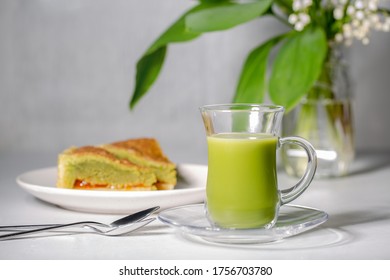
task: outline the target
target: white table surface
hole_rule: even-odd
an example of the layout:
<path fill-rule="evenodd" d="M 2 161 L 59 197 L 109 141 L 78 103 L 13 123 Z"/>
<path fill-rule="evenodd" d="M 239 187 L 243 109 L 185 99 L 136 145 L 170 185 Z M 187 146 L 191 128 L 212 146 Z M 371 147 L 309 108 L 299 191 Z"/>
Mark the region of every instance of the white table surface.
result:
<path fill-rule="evenodd" d="M 156 221 L 130 236 L 120 237 L 108 237 L 90 234 L 84 234 L 0 241 L 0 259 L 6 260 L 27 259 L 130 259 L 146 260 L 163 259 L 267 259 L 271 260 L 284 259 L 304 260 L 317 259 L 390 259 L 390 152 L 359 153 L 349 176 L 335 179 L 316 179 L 305 193 L 293 203 L 318 208 L 328 213 L 330 217 L 326 223 L 308 232 L 273 243 L 253 245 L 224 245 L 201 242 L 179 234 L 173 229 L 156 220 Z M 27 154 L 29 155 L 0 154 L 0 224 L 73 222 L 79 220 L 96 220 L 106 222 L 113 220 L 120 215 L 93 214 L 71 211 L 40 201 L 20 188 L 15 181 L 16 176 L 27 171 L 55 165 L 57 155 Z M 291 184 L 295 179 L 282 174 L 279 178 L 280 185 Z"/>

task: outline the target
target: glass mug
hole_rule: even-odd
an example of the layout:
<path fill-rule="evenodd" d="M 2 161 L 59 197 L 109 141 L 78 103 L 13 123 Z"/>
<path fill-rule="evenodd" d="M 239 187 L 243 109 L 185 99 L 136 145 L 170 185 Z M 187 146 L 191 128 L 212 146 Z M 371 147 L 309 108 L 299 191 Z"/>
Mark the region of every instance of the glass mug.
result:
<path fill-rule="evenodd" d="M 206 193 L 206 211 L 207 217 L 213 225 L 224 228 L 242 229 L 249 228 L 271 228 L 276 222 L 280 206 L 290 202 L 302 194 L 310 184 L 316 171 L 317 159 L 315 151 L 312 145 L 304 139 L 299 137 L 286 137 L 282 138 L 278 136 L 284 111 L 283 106 L 252 104 L 222 104 L 220 105 L 207 105 L 200 108 L 207 136 L 208 152 L 208 169 Z M 301 146 L 307 152 L 308 164 L 305 173 L 296 185 L 287 189 L 279 190 L 277 184 L 277 174 L 276 153 L 278 148 L 284 144 L 293 144 Z"/>

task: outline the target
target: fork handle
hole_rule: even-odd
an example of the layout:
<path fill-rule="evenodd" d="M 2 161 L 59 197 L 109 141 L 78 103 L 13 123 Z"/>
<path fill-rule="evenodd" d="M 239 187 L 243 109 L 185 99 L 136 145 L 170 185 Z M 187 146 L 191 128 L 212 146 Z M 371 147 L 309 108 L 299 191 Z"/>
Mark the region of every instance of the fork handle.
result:
<path fill-rule="evenodd" d="M 49 231 L 77 226 L 77 227 L 91 225 L 97 225 L 101 226 L 103 225 L 95 222 L 77 222 L 75 223 L 64 224 L 56 225 L 52 225 L 38 228 L 30 230 L 22 231 L 19 232 L 2 235 L 0 237 L 0 241 L 3 240 L 11 239 L 15 237 L 20 237 L 33 235 L 33 234 L 41 232 Z M 19 226 L 22 227 L 24 226 Z"/>
<path fill-rule="evenodd" d="M 4 226 L 0 226 L 0 231 L 21 231 L 37 229 L 49 227 L 56 226 L 64 225 L 62 224 L 34 224 L 32 225 L 16 225 Z"/>

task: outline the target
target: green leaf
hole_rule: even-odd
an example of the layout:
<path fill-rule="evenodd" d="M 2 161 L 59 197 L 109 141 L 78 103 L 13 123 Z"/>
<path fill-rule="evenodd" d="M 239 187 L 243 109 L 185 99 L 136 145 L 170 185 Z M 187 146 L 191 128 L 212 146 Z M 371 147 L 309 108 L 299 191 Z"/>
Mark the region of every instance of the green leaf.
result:
<path fill-rule="evenodd" d="M 269 84 L 269 92 L 271 100 L 275 103 L 284 106 L 287 111 L 291 110 L 304 96 L 314 84 L 320 74 L 327 51 L 327 43 L 325 33 L 323 29 L 319 27 L 313 27 L 300 32 L 293 33 L 282 45 L 273 63 Z"/>
<path fill-rule="evenodd" d="M 166 46 L 163 46 L 154 51 L 149 54 L 144 56 L 138 61 L 137 65 L 136 80 L 136 84 L 135 88 L 130 104 L 130 109 L 134 108 L 135 104 L 140 100 L 154 82 L 158 76 L 163 64 L 166 52 Z"/>
<path fill-rule="evenodd" d="M 179 19 L 159 37 L 149 48 L 146 52 L 146 54 L 149 54 L 154 51 L 163 46 L 165 46 L 170 43 L 181 42 L 183 42 L 191 40 L 196 38 L 202 34 L 198 32 L 189 31 L 185 26 L 185 16 L 183 16 Z"/>
<path fill-rule="evenodd" d="M 135 88 L 130 103 L 130 108 L 133 109 L 136 104 L 147 92 L 156 80 L 164 63 L 168 43 L 185 42 L 194 39 L 201 35 L 201 33 L 187 30 L 185 26 L 185 16 L 189 13 L 210 7 L 213 4 L 200 4 L 187 12 L 182 16 L 163 33 L 147 50 L 137 63 L 136 80 Z"/>
<path fill-rule="evenodd" d="M 273 13 L 276 14 L 282 14 L 282 17 L 290 14 L 293 12 L 292 6 L 293 4 L 293 0 L 274 0 L 274 2 L 272 6 Z"/>
<path fill-rule="evenodd" d="M 258 47 L 251 51 L 246 60 L 242 69 L 235 95 L 233 102 L 242 103 L 261 103 L 263 100 L 266 88 L 266 74 L 268 58 L 269 54 L 272 49 L 279 41 L 282 37 L 276 37 L 264 43 Z"/>
<path fill-rule="evenodd" d="M 188 29 L 188 30 L 198 32 L 206 32 L 229 29 L 235 26 L 257 18 L 268 10 L 273 0 L 262 0 L 254 2 L 242 4 L 232 3 L 223 3 L 216 6 L 212 6 L 206 9 L 188 14 L 185 23 Z"/>

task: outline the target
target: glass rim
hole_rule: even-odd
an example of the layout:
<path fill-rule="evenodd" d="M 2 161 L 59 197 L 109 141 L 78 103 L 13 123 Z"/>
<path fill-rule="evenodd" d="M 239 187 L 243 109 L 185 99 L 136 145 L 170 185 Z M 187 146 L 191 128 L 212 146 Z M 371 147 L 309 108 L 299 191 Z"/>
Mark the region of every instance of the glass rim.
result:
<path fill-rule="evenodd" d="M 279 105 L 269 104 L 243 103 L 224 103 L 220 104 L 213 104 L 201 106 L 199 109 L 202 111 L 216 111 L 220 112 L 245 111 L 251 111 L 272 112 L 282 112 L 284 111 L 284 107 Z"/>

